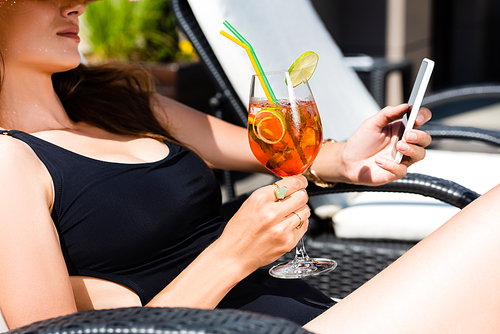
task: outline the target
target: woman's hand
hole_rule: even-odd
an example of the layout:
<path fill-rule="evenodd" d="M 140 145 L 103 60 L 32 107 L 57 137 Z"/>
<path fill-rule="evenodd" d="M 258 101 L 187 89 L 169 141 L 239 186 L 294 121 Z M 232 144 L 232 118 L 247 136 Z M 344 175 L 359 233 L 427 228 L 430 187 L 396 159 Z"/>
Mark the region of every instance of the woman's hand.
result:
<path fill-rule="evenodd" d="M 418 161 L 422 160 L 425 156 L 425 147 L 431 143 L 431 136 L 425 132 L 414 129 L 406 133 L 405 140 L 398 140 L 404 128 L 401 121 L 395 121 L 401 118 L 408 108 L 407 103 L 396 107 L 386 107 L 378 113 L 364 121 L 357 131 L 350 136 L 346 143 L 326 143 L 312 167 L 319 176 L 327 181 L 371 185 L 381 185 L 403 177 L 407 172 L 407 167 Z M 415 122 L 415 127 L 421 126 L 431 118 L 431 112 L 427 109 L 421 108 Z M 400 164 L 396 163 L 393 159 L 397 151 L 401 152 L 404 156 Z"/>
<path fill-rule="evenodd" d="M 222 235 L 218 241 L 228 249 L 230 256 L 234 256 L 236 260 L 245 265 L 247 270 L 251 272 L 276 260 L 281 256 L 294 248 L 307 229 L 310 211 L 307 205 L 308 197 L 306 192 L 307 180 L 302 176 L 293 176 L 277 181 L 278 186 L 287 188 L 286 198 L 278 201 L 274 193 L 277 188 L 274 184 L 256 190 L 245 202 L 240 209 L 228 223 Z M 299 229 L 300 217 L 304 223 Z"/>
<path fill-rule="evenodd" d="M 401 118 L 408 108 L 407 103 L 396 107 L 386 107 L 378 113 L 365 121 L 361 126 L 348 140 L 342 153 L 342 160 L 349 179 L 352 183 L 377 185 L 384 184 L 403 177 L 407 172 L 407 167 L 418 161 L 422 160 L 425 156 L 425 147 L 431 143 L 431 136 L 425 132 L 417 130 L 408 131 L 404 139 L 400 141 L 399 138 L 404 128 L 401 121 L 394 122 Z M 431 118 L 430 110 L 421 108 L 416 119 L 416 127 L 420 126 Z M 392 159 L 396 154 L 396 149 L 404 155 L 403 159 L 399 165 Z"/>
<path fill-rule="evenodd" d="M 273 262 L 296 245 L 307 229 L 310 212 L 307 203 L 308 197 L 305 191 L 307 180 L 302 176 L 294 176 L 276 182 L 280 188 L 287 187 L 286 197 L 278 201 L 275 195 L 276 186 L 272 185 L 258 189 L 247 199 L 240 209 L 227 224 L 221 236 L 201 253 L 193 262 L 150 302 L 147 306 L 212 308 L 216 307 L 225 295 L 238 283 L 258 268 Z M 304 223 L 300 223 L 299 215 Z"/>

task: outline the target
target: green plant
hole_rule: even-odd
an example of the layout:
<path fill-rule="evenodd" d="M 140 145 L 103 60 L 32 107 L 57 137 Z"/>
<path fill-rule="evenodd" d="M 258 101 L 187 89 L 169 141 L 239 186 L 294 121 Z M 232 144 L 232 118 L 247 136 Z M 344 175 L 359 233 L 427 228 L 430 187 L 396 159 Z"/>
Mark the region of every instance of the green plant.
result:
<path fill-rule="evenodd" d="M 179 57 L 178 38 L 175 22 L 169 6 L 169 0 L 150 0 L 134 2 L 119 0 L 98 1 L 87 7 L 86 13 L 82 17 L 82 29 L 89 48 L 90 57 L 98 61 L 110 60 L 127 61 L 141 61 L 164 62 L 175 60 Z"/>

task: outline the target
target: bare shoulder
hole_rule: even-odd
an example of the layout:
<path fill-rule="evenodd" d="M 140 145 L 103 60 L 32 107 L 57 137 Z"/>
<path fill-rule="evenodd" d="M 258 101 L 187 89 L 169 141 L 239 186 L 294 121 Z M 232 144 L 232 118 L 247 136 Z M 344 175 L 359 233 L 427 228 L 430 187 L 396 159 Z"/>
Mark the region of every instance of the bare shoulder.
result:
<path fill-rule="evenodd" d="M 2 237 L 9 235 L 5 232 L 13 227 L 17 229 L 24 229 L 30 226 L 44 217 L 47 222 L 50 218 L 50 212 L 53 200 L 52 181 L 50 175 L 44 165 L 30 147 L 20 140 L 4 135 L 0 135 L 0 180 L 3 190 L 0 194 L 0 213 L 3 218 L 0 222 L 0 228 Z M 18 223 L 12 224 L 13 220 Z"/>
<path fill-rule="evenodd" d="M 5 135 L 0 135 L 0 166 L 3 168 L 12 168 L 13 171 L 22 172 L 32 168 L 41 168 L 43 165 L 31 148 L 25 143 L 12 137 Z"/>
<path fill-rule="evenodd" d="M 0 135 L 0 169 L 3 171 L 0 174 L 0 181 L 5 189 L 28 188 L 49 201 L 52 199 L 52 183 L 50 175 L 44 165 L 30 147 L 26 144 L 19 140 L 6 135 Z"/>

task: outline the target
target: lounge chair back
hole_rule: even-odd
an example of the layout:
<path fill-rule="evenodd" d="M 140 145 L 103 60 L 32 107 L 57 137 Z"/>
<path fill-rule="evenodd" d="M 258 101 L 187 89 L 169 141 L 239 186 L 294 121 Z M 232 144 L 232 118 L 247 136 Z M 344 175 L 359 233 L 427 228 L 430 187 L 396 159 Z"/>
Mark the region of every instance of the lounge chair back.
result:
<path fill-rule="evenodd" d="M 242 103 L 247 109 L 249 96 L 250 78 L 254 71 L 246 52 L 240 47 L 221 35 L 219 30 L 226 29 L 222 24 L 226 19 L 246 38 L 253 47 L 265 72 L 286 69 L 305 51 L 315 51 L 319 56 L 319 64 L 310 82 L 311 87 L 323 120 L 325 137 L 344 140 L 367 118 L 378 111 L 379 107 L 354 71 L 344 63 L 341 51 L 326 29 L 311 3 L 306 0 L 259 0 L 245 1 L 223 0 L 188 0 L 194 15 L 209 44 Z"/>

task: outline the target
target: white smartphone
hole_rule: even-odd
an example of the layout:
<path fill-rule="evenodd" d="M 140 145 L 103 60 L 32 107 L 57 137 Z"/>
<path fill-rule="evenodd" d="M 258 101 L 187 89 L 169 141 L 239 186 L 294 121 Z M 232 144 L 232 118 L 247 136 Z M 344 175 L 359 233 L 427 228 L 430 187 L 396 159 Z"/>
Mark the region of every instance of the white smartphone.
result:
<path fill-rule="evenodd" d="M 420 67 L 411 92 L 408 102 L 409 107 L 408 110 L 403 117 L 402 120 L 404 126 L 404 130 L 402 135 L 399 139 L 403 139 L 407 131 L 413 129 L 415 121 L 428 85 L 434 66 L 434 61 L 424 58 L 422 62 Z M 400 163 L 404 155 L 398 151 L 397 152 L 395 158 L 394 157 L 395 162 Z"/>

